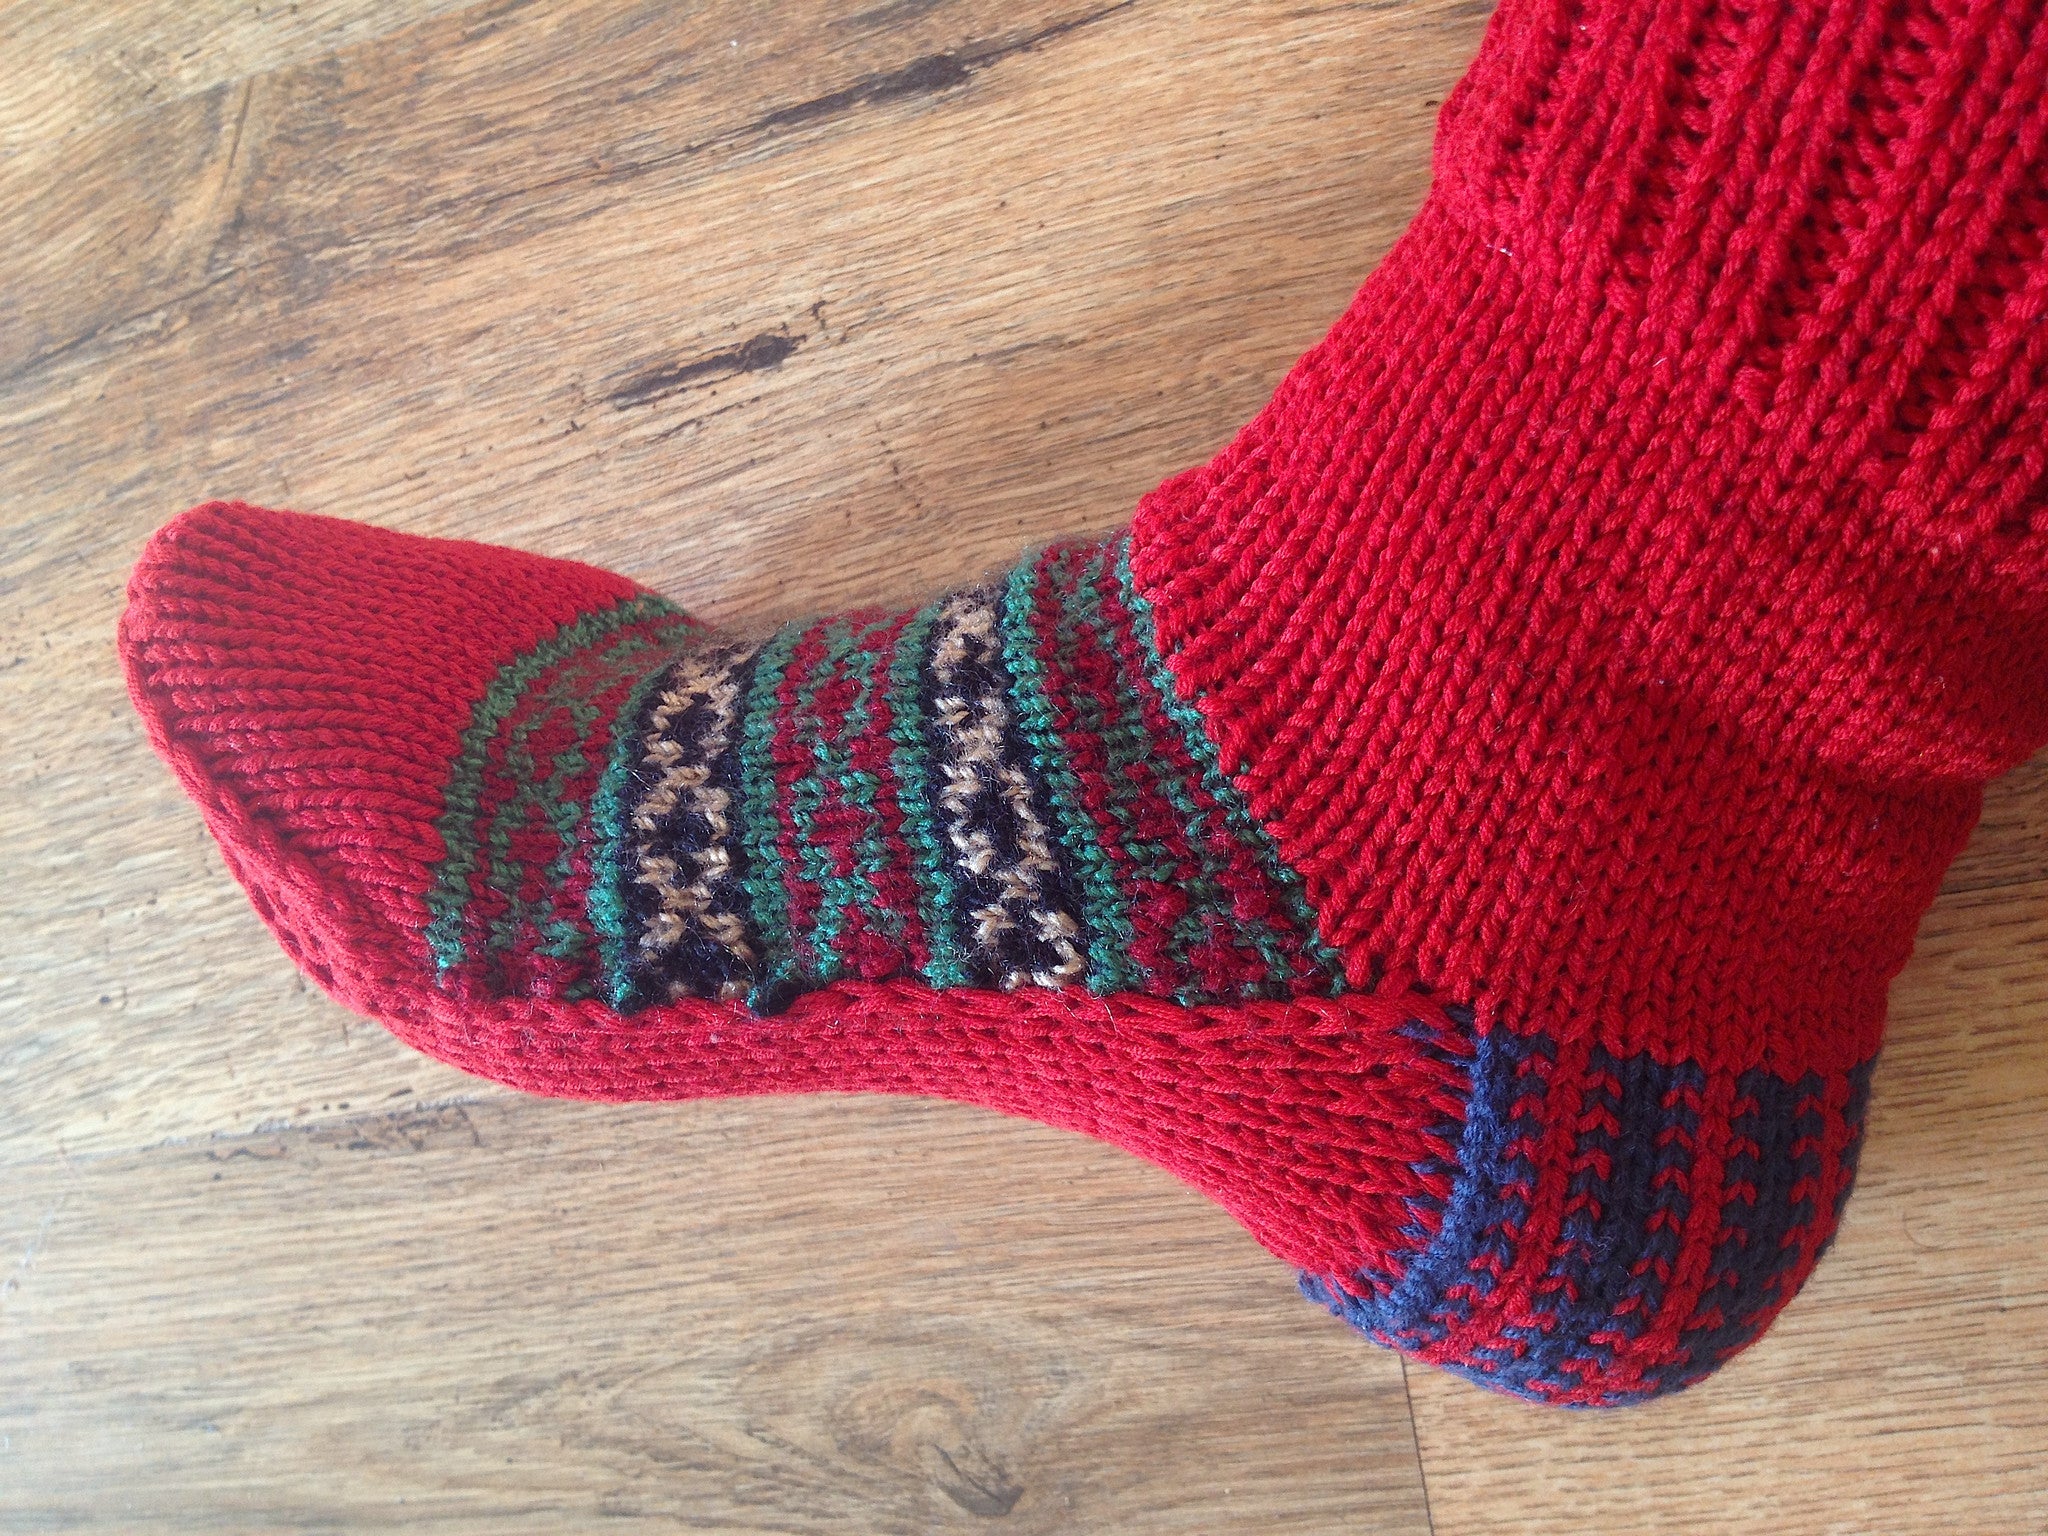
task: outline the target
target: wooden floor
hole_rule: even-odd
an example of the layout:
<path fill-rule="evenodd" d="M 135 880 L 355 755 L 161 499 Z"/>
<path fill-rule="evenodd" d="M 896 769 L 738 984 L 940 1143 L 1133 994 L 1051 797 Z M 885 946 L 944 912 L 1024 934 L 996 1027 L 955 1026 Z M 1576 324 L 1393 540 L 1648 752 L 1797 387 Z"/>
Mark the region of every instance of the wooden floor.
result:
<path fill-rule="evenodd" d="M 224 494 L 610 564 L 722 621 L 909 596 L 980 572 L 1049 534 L 1109 529 L 1158 478 L 1216 448 L 1338 311 L 1422 195 L 1434 109 L 1478 43 L 1484 1 L 706 0 L 0 0 L 0 927 L 0 1527 L 10 1531 L 1426 1532 L 2048 1532 L 2048 764 L 1998 784 L 1897 988 L 1862 1183 L 1834 1254 L 1765 1342 L 1690 1395 L 1607 1416 L 1539 1411 L 1400 1364 L 1295 1297 L 1289 1275 L 1212 1206 L 1155 1170 L 1081 1139 L 947 1104 L 859 1099 L 606 1108 L 523 1099 L 422 1060 L 306 988 L 255 920 L 128 709 L 111 646 L 126 568 L 151 527 L 193 500 Z"/>

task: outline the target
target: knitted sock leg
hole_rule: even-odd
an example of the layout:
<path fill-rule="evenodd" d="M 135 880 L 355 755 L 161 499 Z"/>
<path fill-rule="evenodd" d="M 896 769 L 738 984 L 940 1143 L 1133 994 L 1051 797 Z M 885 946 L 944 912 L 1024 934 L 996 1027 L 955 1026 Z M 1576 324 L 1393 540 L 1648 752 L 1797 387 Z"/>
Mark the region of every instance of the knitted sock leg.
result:
<path fill-rule="evenodd" d="M 1225 453 L 1147 496 L 1126 539 L 1051 548 L 1001 579 L 906 613 L 854 613 L 745 643 L 714 635 L 616 576 L 538 557 L 215 503 L 169 525 L 137 566 L 122 642 L 135 700 L 267 922 L 322 985 L 427 1051 L 524 1088 L 607 1098 L 838 1088 L 940 1093 L 1104 1136 L 1179 1172 L 1304 1272 L 1307 1291 L 1381 1341 L 1525 1396 L 1570 1403 L 1621 1403 L 1694 1381 L 1759 1333 L 1813 1267 L 1849 1190 L 1888 985 L 1990 778 L 2048 740 L 2047 26 L 2040 5 L 1781 3 L 1735 12 L 1705 0 L 1524 0 L 1504 6 L 1444 116 L 1431 200 L 1343 318 Z"/>

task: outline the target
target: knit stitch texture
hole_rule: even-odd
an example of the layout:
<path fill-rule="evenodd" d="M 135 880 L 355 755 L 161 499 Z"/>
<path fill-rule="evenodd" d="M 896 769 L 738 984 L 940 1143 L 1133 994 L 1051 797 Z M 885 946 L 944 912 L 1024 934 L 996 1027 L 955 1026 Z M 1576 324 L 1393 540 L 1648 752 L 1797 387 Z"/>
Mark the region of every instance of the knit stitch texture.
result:
<path fill-rule="evenodd" d="M 1629 1402 L 1697 1381 L 1766 1328 L 1829 1243 L 1854 1176 L 1889 985 L 1991 779 L 2048 741 L 2048 25 L 2043 5 L 1851 0 L 1507 0 L 1442 115 L 1429 200 L 1342 318 L 1223 453 L 1147 495 L 1125 537 L 1044 550 L 1001 579 L 905 613 L 849 613 L 748 642 L 716 634 L 620 577 L 563 561 L 216 502 L 169 524 L 137 564 L 121 644 L 136 705 L 266 922 L 329 992 L 444 1060 L 537 1092 L 617 1099 L 838 1088 L 940 1094 L 1099 1135 L 1173 1169 L 1302 1271 L 1305 1291 L 1379 1341 L 1497 1388 L 1575 1406 Z"/>

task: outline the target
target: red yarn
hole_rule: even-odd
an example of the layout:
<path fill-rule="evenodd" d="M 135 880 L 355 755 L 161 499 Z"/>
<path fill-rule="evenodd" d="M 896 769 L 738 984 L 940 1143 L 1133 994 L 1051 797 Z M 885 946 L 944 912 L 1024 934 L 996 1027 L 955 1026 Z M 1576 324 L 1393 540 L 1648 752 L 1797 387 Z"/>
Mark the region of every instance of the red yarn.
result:
<path fill-rule="evenodd" d="M 1799 1073 L 1844 1069 L 1877 1049 L 1887 988 L 1979 807 L 1979 787 L 2048 740 L 2048 323 L 2047 43 L 2040 5 L 1558 3 L 1503 6 L 1469 75 L 1445 104 L 1430 200 L 1337 325 L 1224 453 L 1144 499 L 1131 555 L 1173 669 L 1357 975 L 1406 966 L 1491 1019 L 1565 1035 L 1590 1026 L 1608 1050 Z"/>
<path fill-rule="evenodd" d="M 152 741 L 202 811 L 230 869 L 293 959 L 343 1004 L 380 1020 L 413 1046 L 473 1073 L 538 1093 L 617 1101 L 833 1089 L 949 1096 L 1104 1138 L 1159 1163 L 1218 1200 L 1280 1256 L 1317 1272 L 1346 1273 L 1408 1251 L 1411 1206 L 1446 1195 L 1459 1092 L 1455 1039 L 1436 1057 L 1414 1051 L 1417 1014 L 1452 1033 L 1429 1001 L 1396 995 L 1196 1009 L 1131 994 L 1098 1000 L 1078 991 L 938 992 L 912 981 L 843 982 L 807 995 L 771 1021 L 731 1004 L 685 1001 L 622 1017 L 598 1002 L 456 998 L 430 983 L 421 877 L 455 740 L 500 662 L 532 646 L 569 618 L 635 593 L 622 578 L 569 562 L 234 504 L 208 504 L 160 531 L 134 572 L 121 635 L 132 687 Z"/>
<path fill-rule="evenodd" d="M 1757 1335 L 1811 1270 L 1850 1185 L 1887 988 L 1991 778 L 2048 741 L 2048 25 L 2042 5 L 1810 0 L 1730 9 L 1714 0 L 1514 0 L 1445 107 L 1430 200 L 1345 315 L 1223 454 L 1145 497 L 1129 539 L 1130 585 L 1092 598 L 1119 639 L 1077 633 L 1059 668 L 1069 690 L 1156 676 L 1155 636 L 1172 681 L 1135 694 L 1118 765 L 1055 698 L 1038 726 L 1098 824 L 1128 813 L 1165 870 L 1214 856 L 1208 899 L 1250 924 L 1282 897 L 1302 913 L 1290 943 L 1337 951 L 1350 993 L 1210 1007 L 1028 984 L 1006 993 L 878 979 L 828 984 L 766 1021 L 737 1004 L 679 1001 L 630 1013 L 557 998 L 580 983 L 537 946 L 517 974 L 443 977 L 428 939 L 430 871 L 455 866 L 481 914 L 538 904 L 551 845 L 530 817 L 494 886 L 436 831 L 471 718 L 522 657 L 615 610 L 617 651 L 550 653 L 550 687 L 627 698 L 638 623 L 667 641 L 680 620 L 618 576 L 560 561 L 216 503 L 160 532 L 136 569 L 121 644 L 138 709 L 268 924 L 327 990 L 445 1061 L 533 1091 L 612 1099 L 837 1088 L 945 1094 L 1115 1140 L 1205 1189 L 1308 1275 L 1307 1289 L 1384 1342 L 1547 1401 L 1616 1402 L 1686 1384 Z M 869 734 L 847 765 L 883 785 L 817 789 L 818 869 L 846 878 L 874 805 L 880 844 L 910 846 L 881 740 Z M 1152 869 L 1129 953 L 1156 972 L 1177 942 L 1201 986 L 1238 986 L 1249 962 L 1226 925 L 1202 944 L 1178 934 L 1173 880 Z M 842 681 L 816 686 L 812 735 L 778 737 L 766 769 L 792 795 L 866 695 Z M 878 977 L 924 944 L 847 918 L 853 973 Z M 585 741 L 536 708 L 517 752 L 590 766 Z M 501 733 L 472 784 L 519 807 L 530 775 Z M 1101 853 L 1115 886 L 1135 861 L 1128 841 Z M 900 867 L 886 881 L 891 915 L 915 905 Z M 858 642 L 893 654 L 903 624 Z"/>

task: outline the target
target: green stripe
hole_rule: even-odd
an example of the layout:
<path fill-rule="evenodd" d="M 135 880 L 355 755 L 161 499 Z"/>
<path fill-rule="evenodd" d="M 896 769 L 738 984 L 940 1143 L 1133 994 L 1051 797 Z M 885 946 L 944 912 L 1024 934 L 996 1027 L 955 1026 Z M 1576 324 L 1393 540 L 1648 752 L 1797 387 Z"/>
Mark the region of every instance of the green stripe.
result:
<path fill-rule="evenodd" d="M 1191 911 L 1210 905 L 1213 898 L 1200 875 L 1184 876 L 1182 864 L 1165 842 L 1137 835 L 1135 810 L 1126 795 L 1138 796 L 1141 777 L 1150 779 L 1184 824 L 1187 808 L 1175 795 L 1173 782 L 1157 758 L 1135 686 L 1136 680 L 1125 675 L 1113 632 L 1100 611 L 1099 585 L 1108 575 L 1105 551 L 1100 546 L 1090 551 L 1070 598 L 1077 621 L 1094 635 L 1112 669 L 1113 691 L 1108 703 L 1111 715 L 1100 719 L 1099 736 L 1106 752 L 1113 813 L 1123 831 L 1122 847 L 1134 876 L 1155 886 L 1172 887 L 1189 897 Z M 1181 924 L 1167 934 L 1167 975 L 1152 979 L 1184 978 L 1174 995 L 1185 1004 L 1202 996 L 1186 983 Z M 1134 891 L 1135 901 L 1146 899 Z"/>
<path fill-rule="evenodd" d="M 632 860 L 627 837 L 627 791 L 645 750 L 641 734 L 648 699 L 672 673 L 673 663 L 650 672 L 635 685 L 613 722 L 606 769 L 594 796 L 591 815 L 594 830 L 593 873 L 586 903 L 590 924 L 598 936 L 604 985 L 611 1006 L 622 1012 L 643 1005 L 627 959 L 627 932 L 630 915 L 628 888 Z"/>
<path fill-rule="evenodd" d="M 866 817 L 863 834 L 856 848 L 856 871 L 867 894 L 868 926 L 894 942 L 904 941 L 908 915 L 883 904 L 877 879 L 889 869 L 891 853 L 887 828 L 877 806 L 884 781 L 880 772 L 864 769 L 847 773 L 847 797 Z M 878 677 L 880 655 L 865 642 L 886 630 L 896 621 L 892 618 L 875 624 L 865 635 L 859 661 L 860 690 L 853 709 L 849 711 L 846 737 L 849 742 L 872 729 L 877 688 L 887 694 L 887 676 Z"/>
<path fill-rule="evenodd" d="M 665 672 L 669 654 L 658 636 L 625 632 L 556 668 L 550 675 L 539 706 L 513 728 L 506 750 L 508 773 L 519 785 L 518 793 L 500 807 L 484 840 L 493 853 L 492 885 L 508 896 L 508 909 L 493 925 L 487 948 L 493 955 L 513 945 L 523 924 L 533 920 L 542 939 L 537 952 L 561 959 L 573 958 L 586 947 L 590 930 L 560 909 L 554 898 L 571 880 L 584 810 L 583 804 L 563 797 L 569 778 L 589 771 L 589 729 L 600 715 L 596 697 L 609 689 L 636 659 L 658 649 L 658 662 L 636 682 L 629 698 L 637 698 Z M 556 834 L 556 850 L 541 873 L 550 896 L 536 908 L 517 898 L 525 871 L 509 858 L 510 842 L 538 805 Z M 526 743 L 560 709 L 568 712 L 576 738 L 552 759 L 544 782 L 527 753 Z M 613 714 L 614 737 L 631 715 Z M 580 984 L 570 989 L 572 996 L 589 990 Z"/>
<path fill-rule="evenodd" d="M 662 598 L 643 596 L 579 616 L 540 645 L 502 666 L 473 708 L 471 721 L 462 736 L 443 796 L 443 812 L 435 824 L 445 853 L 434 869 L 425 899 L 429 920 L 425 938 L 440 973 L 445 974 L 464 960 L 463 916 L 480 853 L 475 836 L 488 751 L 500 728 L 534 680 L 564 659 L 631 624 L 654 619 L 672 620 L 679 627 L 689 622 L 681 612 Z"/>
<path fill-rule="evenodd" d="M 1196 871 L 1184 880 L 1165 845 L 1156 850 L 1167 880 L 1188 894 L 1188 906 L 1167 938 L 1167 950 L 1182 978 L 1188 976 L 1188 952 L 1217 925 L 1257 951 L 1274 983 L 1286 983 L 1295 972 L 1278 937 L 1263 923 L 1240 919 L 1231 907 L 1231 895 L 1218 878 L 1225 865 L 1208 839 L 1208 813 L 1190 794 L 1185 780 L 1151 749 L 1151 727 L 1145 723 L 1145 703 L 1138 689 L 1152 687 L 1150 676 L 1126 676 L 1118 656 L 1116 699 L 1121 728 L 1109 734 L 1112 741 L 1137 741 L 1152 780 L 1178 822 Z M 1085 618 L 1115 654 L 1115 638 L 1103 614 L 1100 583 L 1118 579 L 1109 550 L 1100 546 L 1091 556 L 1079 601 Z M 1203 1000 L 1206 994 L 1186 980 L 1176 995 L 1185 1004 Z M 1125 606 L 1142 653 L 1150 653 L 1137 633 L 1137 614 Z M 1190 763 L 1200 775 L 1200 759 L 1190 755 Z"/>
<path fill-rule="evenodd" d="M 845 762 L 826 735 L 817 704 L 819 694 L 834 683 L 855 642 L 855 632 L 844 619 L 835 619 L 825 626 L 822 654 L 799 688 L 794 704 L 798 746 L 808 746 L 812 765 L 791 787 L 789 801 L 792 830 L 803 878 L 819 890 L 818 910 L 807 934 L 798 937 L 811 959 L 804 969 L 807 978 L 823 982 L 836 977 L 841 959 L 835 948 L 843 925 L 844 908 L 851 897 L 834 873 L 831 853 L 816 833 L 816 818 L 824 808 L 829 785 L 845 772 Z"/>
<path fill-rule="evenodd" d="M 852 634 L 851 648 L 843 659 L 844 671 L 855 687 L 836 739 L 828 743 L 820 729 L 817 754 L 821 778 L 838 786 L 840 801 L 862 815 L 861 830 L 850 842 L 852 867 L 845 876 L 828 873 L 822 884 L 825 895 L 817 925 L 835 948 L 850 912 L 863 910 L 875 931 L 886 931 L 887 920 L 894 917 L 900 929 L 900 914 L 889 913 L 882 902 L 872 876 L 887 867 L 887 849 L 874 801 L 880 782 L 874 773 L 852 767 L 852 748 L 871 725 L 876 657 L 867 642 L 894 623 L 893 616 L 885 616 L 860 625 Z"/>
<path fill-rule="evenodd" d="M 1087 984 L 1097 994 L 1132 989 L 1143 977 L 1130 956 L 1131 927 L 1126 902 L 1102 840 L 1103 833 L 1088 812 L 1055 717 L 1032 619 L 1040 562 L 1027 560 L 1006 580 L 1001 612 L 1002 646 L 1019 724 L 1032 752 L 1032 766 L 1051 797 L 1056 831 L 1078 875 L 1090 966 Z M 1076 609 L 1060 579 L 1071 572 L 1050 569 L 1055 595 L 1055 652 L 1070 659 L 1075 641 Z M 1070 568 L 1075 550 L 1049 551 L 1043 558 L 1048 567 L 1055 560 Z M 1093 712 L 1097 700 L 1076 701 Z"/>
<path fill-rule="evenodd" d="M 1298 874 L 1284 861 L 1274 840 L 1253 814 L 1236 785 L 1224 774 L 1196 704 L 1181 697 L 1159 648 L 1151 605 L 1138 590 L 1130 567 L 1130 536 L 1125 535 L 1116 541 L 1116 571 L 1122 597 L 1145 660 L 1148 679 L 1180 731 L 1204 789 L 1222 810 L 1229 831 L 1252 850 L 1263 872 L 1276 890 L 1283 910 L 1301 935 L 1309 960 L 1330 976 L 1332 996 L 1345 990 L 1342 957 L 1323 939 L 1312 904 Z"/>
<path fill-rule="evenodd" d="M 581 809 L 570 803 L 573 816 L 566 836 L 556 812 L 561 808 L 563 788 L 570 773 L 588 765 L 580 750 L 582 738 L 597 714 L 595 707 L 579 696 L 589 677 L 589 669 L 570 666 L 552 673 L 535 709 L 510 730 L 504 753 L 505 773 L 517 789 L 496 807 L 481 841 L 491 856 L 487 883 L 505 897 L 506 907 L 491 923 L 484 947 L 486 954 L 497 955 L 512 947 L 522 929 L 531 921 L 544 932 L 552 903 L 545 894 L 536 905 L 521 898 L 527 867 L 511 855 L 512 840 L 522 829 L 536 806 L 557 833 L 558 851 L 543 868 L 542 881 L 562 861 L 562 847 L 573 848 L 573 830 Z M 527 745 L 533 733 L 549 722 L 558 709 L 567 709 L 576 742 L 551 758 L 548 775 L 543 779 Z"/>
<path fill-rule="evenodd" d="M 955 987 L 967 984 L 967 971 L 953 921 L 960 902 L 950 858 L 940 836 L 934 798 L 928 727 L 922 704 L 923 663 L 944 603 L 936 603 L 917 612 L 899 636 L 889 678 L 893 749 L 892 758 L 905 844 L 912 851 L 911 866 L 928 953 L 924 976 L 933 987 Z"/>
<path fill-rule="evenodd" d="M 765 997 L 767 988 L 788 978 L 791 955 L 776 801 L 777 791 L 772 753 L 778 707 L 777 696 L 790 656 L 805 630 L 802 625 L 789 625 L 772 637 L 759 653 L 743 707 L 740 786 L 743 817 L 740 840 L 746 855 L 743 881 L 764 957 L 749 1002 Z"/>

